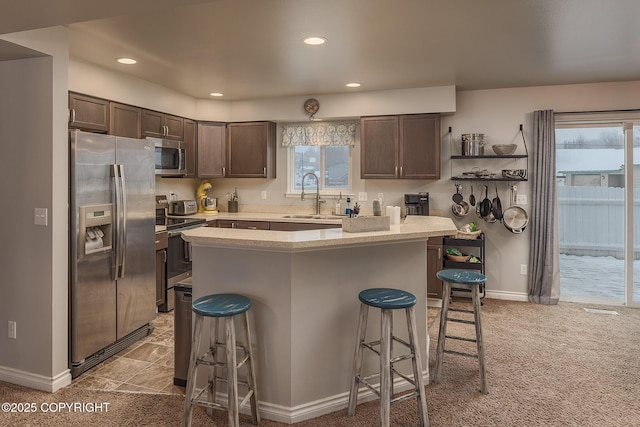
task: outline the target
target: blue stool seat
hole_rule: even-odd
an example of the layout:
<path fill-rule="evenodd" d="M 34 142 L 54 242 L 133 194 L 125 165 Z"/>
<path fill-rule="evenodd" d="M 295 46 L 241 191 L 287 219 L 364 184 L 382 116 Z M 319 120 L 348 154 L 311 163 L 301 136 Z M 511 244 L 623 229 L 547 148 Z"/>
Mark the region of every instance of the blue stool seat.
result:
<path fill-rule="evenodd" d="M 416 304 L 416 297 L 411 293 L 401 290 L 389 288 L 371 288 L 361 291 L 359 294 L 359 299 L 361 302 L 370 306 L 382 309 L 400 309 L 412 307 Z"/>
<path fill-rule="evenodd" d="M 235 294 L 214 294 L 201 297 L 195 300 L 192 304 L 192 310 L 196 313 L 208 317 L 221 317 L 232 316 L 243 313 L 250 309 L 252 303 L 250 299 L 244 296 Z"/>
<path fill-rule="evenodd" d="M 487 279 L 485 275 L 476 271 L 471 270 L 457 269 L 445 269 L 437 272 L 436 274 L 439 279 L 447 282 L 466 285 L 473 285 L 485 283 Z"/>

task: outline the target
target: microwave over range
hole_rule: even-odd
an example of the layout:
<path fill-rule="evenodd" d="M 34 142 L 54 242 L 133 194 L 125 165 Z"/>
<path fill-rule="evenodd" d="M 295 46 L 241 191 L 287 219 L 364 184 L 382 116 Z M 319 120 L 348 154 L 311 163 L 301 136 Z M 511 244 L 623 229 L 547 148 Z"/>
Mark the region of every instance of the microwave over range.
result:
<path fill-rule="evenodd" d="M 154 142 L 155 150 L 155 174 L 165 176 L 183 176 L 187 174 L 186 163 L 186 154 L 185 143 L 181 141 L 176 141 L 157 138 L 146 138 Z"/>

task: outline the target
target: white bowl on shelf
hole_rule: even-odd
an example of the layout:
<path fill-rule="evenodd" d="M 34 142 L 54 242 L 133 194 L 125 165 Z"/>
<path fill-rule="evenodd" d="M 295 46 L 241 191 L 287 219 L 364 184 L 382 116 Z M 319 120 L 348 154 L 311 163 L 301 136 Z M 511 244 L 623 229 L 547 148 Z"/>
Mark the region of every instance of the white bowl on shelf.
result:
<path fill-rule="evenodd" d="M 516 150 L 518 145 L 514 144 L 495 144 L 491 146 L 493 150 L 497 155 L 509 155 L 513 154 Z"/>

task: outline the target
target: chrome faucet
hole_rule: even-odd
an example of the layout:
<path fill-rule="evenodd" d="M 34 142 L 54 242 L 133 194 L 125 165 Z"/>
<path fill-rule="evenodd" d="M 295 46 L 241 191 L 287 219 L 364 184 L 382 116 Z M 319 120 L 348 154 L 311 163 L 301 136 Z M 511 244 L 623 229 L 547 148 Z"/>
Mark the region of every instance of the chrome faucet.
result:
<path fill-rule="evenodd" d="M 316 215 L 320 215 L 320 203 L 324 202 L 324 200 L 320 201 L 319 186 L 319 179 L 317 175 L 313 172 L 309 172 L 305 174 L 304 174 L 302 178 L 302 183 L 301 200 L 304 201 L 305 199 L 304 185 L 305 179 L 308 175 L 310 175 L 314 177 L 316 181 Z"/>

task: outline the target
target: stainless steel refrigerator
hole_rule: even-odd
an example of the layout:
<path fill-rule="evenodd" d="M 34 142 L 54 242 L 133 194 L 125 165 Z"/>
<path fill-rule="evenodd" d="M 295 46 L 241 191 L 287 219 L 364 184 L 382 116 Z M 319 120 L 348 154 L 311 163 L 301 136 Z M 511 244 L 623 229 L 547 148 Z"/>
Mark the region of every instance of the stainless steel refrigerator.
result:
<path fill-rule="evenodd" d="M 75 131 L 70 131 L 70 333 L 70 367 L 73 378 L 150 333 L 149 322 L 154 318 L 156 311 L 155 278 L 155 200 L 154 147 L 150 141 Z"/>

